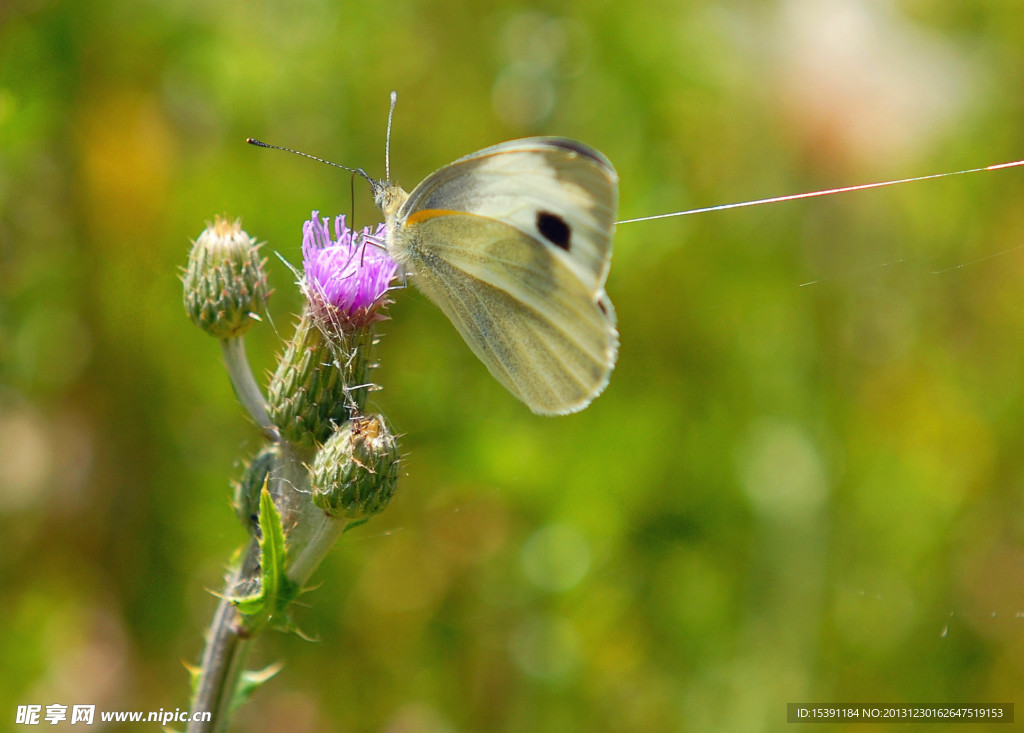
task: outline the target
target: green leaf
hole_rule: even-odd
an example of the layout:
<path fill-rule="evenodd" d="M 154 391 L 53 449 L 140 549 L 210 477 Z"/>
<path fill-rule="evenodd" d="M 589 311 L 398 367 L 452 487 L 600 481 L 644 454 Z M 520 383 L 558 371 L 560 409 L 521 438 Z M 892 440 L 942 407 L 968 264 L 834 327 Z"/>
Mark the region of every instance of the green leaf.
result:
<path fill-rule="evenodd" d="M 236 710 L 247 701 L 258 688 L 277 674 L 284 665 L 279 662 L 270 665 L 260 670 L 245 670 L 241 675 L 232 699 L 231 706 L 232 711 Z"/>
<path fill-rule="evenodd" d="M 280 516 L 264 481 L 264 485 L 260 496 L 259 509 L 261 584 L 260 591 L 248 596 L 233 598 L 232 602 L 241 614 L 246 617 L 246 626 L 251 631 L 262 626 L 284 610 L 297 595 L 299 590 L 285 575 L 285 566 L 287 553 L 283 528 Z"/>
<path fill-rule="evenodd" d="M 347 524 L 342 531 L 342 533 L 347 532 L 368 522 L 371 517 L 365 517 L 360 519 L 352 521 Z"/>

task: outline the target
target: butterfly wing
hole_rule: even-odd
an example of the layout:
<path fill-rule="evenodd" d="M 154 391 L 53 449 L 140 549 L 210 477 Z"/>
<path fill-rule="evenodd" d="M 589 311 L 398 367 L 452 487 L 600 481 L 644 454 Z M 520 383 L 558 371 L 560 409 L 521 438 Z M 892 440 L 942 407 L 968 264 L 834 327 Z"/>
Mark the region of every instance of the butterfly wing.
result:
<path fill-rule="evenodd" d="M 404 202 L 393 223 L 389 246 L 398 259 L 412 268 L 417 285 L 442 309 L 495 378 L 538 414 L 565 414 L 583 409 L 605 386 L 615 362 L 618 341 L 614 310 L 603 289 L 609 263 L 617 197 L 616 175 L 602 155 L 576 142 L 555 138 L 535 138 L 501 144 L 461 159 L 427 178 Z"/>
<path fill-rule="evenodd" d="M 574 140 L 555 137 L 535 137 L 501 143 L 461 158 L 427 177 L 406 199 L 399 213 L 399 219 L 407 222 L 416 213 L 447 210 L 475 214 L 505 222 L 538 241 L 547 242 L 563 250 L 563 254 L 557 254 L 595 293 L 602 288 L 608 272 L 617 205 L 617 174 L 608 160 L 598 151 Z"/>

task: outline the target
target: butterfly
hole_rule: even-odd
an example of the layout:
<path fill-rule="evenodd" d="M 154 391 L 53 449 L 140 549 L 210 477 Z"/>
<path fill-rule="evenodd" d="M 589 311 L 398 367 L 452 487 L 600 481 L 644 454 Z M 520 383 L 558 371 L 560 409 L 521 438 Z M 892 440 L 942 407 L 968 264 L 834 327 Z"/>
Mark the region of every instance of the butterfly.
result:
<path fill-rule="evenodd" d="M 388 181 L 372 181 L 375 200 L 387 220 L 386 248 L 391 257 L 410 273 L 417 287 L 444 312 L 469 346 L 496 379 L 535 413 L 547 415 L 567 414 L 582 410 L 605 388 L 616 360 L 618 343 L 615 312 L 604 288 L 609 268 L 617 206 L 617 173 L 600 152 L 573 140 L 555 137 L 535 137 L 500 143 L 461 158 L 427 176 L 410 194 Z"/>

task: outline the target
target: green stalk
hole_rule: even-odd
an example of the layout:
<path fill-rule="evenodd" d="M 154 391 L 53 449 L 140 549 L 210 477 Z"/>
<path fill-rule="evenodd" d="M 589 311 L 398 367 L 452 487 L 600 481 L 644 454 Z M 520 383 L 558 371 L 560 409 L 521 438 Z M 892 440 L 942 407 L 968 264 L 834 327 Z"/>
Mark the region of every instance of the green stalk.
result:
<path fill-rule="evenodd" d="M 243 335 L 221 339 L 220 343 L 230 381 L 241 404 L 267 437 L 272 440 L 277 439 L 278 431 L 270 419 L 265 398 L 253 375 L 248 362 Z"/>
<path fill-rule="evenodd" d="M 250 584 L 259 564 L 260 553 L 258 543 L 254 538 L 250 543 L 243 561 L 228 581 L 209 630 L 190 711 L 190 721 L 186 733 L 221 733 L 226 730 L 235 702 L 235 698 L 251 647 L 250 640 L 244 632 L 240 616 L 230 599 L 242 594 L 246 585 Z M 210 722 L 197 722 L 193 719 L 201 712 L 211 712 Z"/>

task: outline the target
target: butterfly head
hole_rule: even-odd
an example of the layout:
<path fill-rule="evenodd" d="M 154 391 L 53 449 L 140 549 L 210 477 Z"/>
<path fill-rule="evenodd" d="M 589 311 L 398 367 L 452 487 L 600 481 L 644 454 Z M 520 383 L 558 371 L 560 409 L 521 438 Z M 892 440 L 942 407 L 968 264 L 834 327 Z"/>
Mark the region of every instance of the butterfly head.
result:
<path fill-rule="evenodd" d="M 392 219 L 397 213 L 401 206 L 408 197 L 407 192 L 400 187 L 391 183 L 390 181 L 373 181 L 372 184 L 375 204 L 379 207 L 387 220 Z"/>

